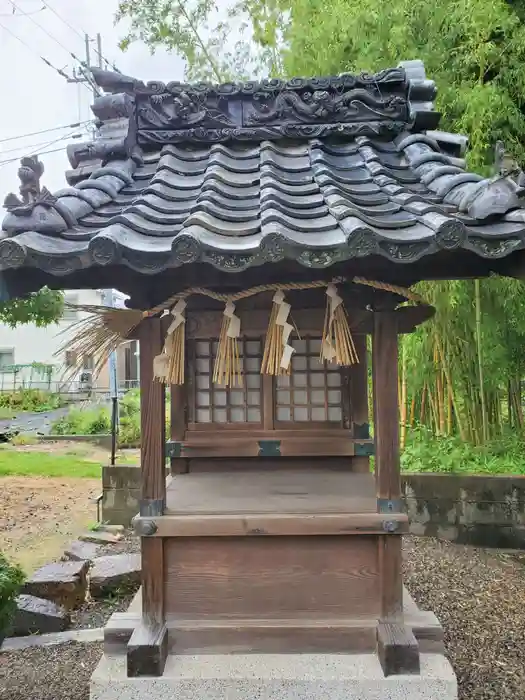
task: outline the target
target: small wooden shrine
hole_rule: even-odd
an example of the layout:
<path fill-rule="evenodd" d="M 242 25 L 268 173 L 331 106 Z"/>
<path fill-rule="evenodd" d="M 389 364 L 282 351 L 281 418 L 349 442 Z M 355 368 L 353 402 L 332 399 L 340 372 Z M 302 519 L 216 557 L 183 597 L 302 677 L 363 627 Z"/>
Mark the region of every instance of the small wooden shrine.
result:
<path fill-rule="evenodd" d="M 162 675 L 167 654 L 334 652 L 378 652 L 385 674 L 419 672 L 419 640 L 404 611 L 401 566 L 402 535 L 409 529 L 399 489 L 397 338 L 431 317 L 434 311 L 409 289 L 418 280 L 521 274 L 525 241 L 525 212 L 521 207 L 522 189 L 508 176 L 486 179 L 464 170 L 466 139 L 437 131 L 439 116 L 432 107 L 435 89 L 417 61 L 378 74 L 221 85 L 146 84 L 119 74 L 94 71 L 95 80 L 106 92 L 92 107 L 99 124 L 96 141 L 69 147 L 68 187 L 54 194 L 40 187 L 41 166 L 36 158 L 22 161 L 20 196 L 8 196 L 0 250 L 3 294 L 20 297 L 45 285 L 54 288 L 116 288 L 129 295 L 128 310 L 96 309 L 74 343 L 76 351 L 101 358 L 124 337 L 140 340 L 142 501 L 135 526 L 142 543 L 142 610 L 107 626 L 107 644 L 126 651 L 129 676 Z M 369 430 L 367 336 L 372 337 L 373 439 Z M 169 440 L 166 435 L 166 388 L 170 399 Z M 166 457 L 171 461 L 171 476 L 165 481 Z"/>

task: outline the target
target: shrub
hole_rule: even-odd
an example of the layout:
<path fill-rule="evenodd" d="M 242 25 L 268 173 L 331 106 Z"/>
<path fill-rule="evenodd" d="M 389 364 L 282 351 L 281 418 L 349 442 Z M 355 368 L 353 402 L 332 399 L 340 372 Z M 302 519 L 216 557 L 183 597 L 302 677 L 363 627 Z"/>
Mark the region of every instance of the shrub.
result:
<path fill-rule="evenodd" d="M 71 409 L 68 414 L 53 424 L 50 433 L 63 436 L 75 435 L 109 434 L 111 430 L 111 409 L 107 407 L 102 407 L 94 411 L 82 411 L 78 409 Z M 135 448 L 140 446 L 140 392 L 137 388 L 127 392 L 119 402 L 119 425 L 118 442 L 120 448 Z M 169 435 L 169 395 L 167 400 L 166 439 Z"/>
<path fill-rule="evenodd" d="M 63 417 L 51 425 L 51 434 L 66 436 L 69 435 L 88 435 L 109 434 L 111 431 L 111 419 L 109 411 L 105 408 L 102 407 L 87 411 L 76 408 L 72 409 Z"/>
<path fill-rule="evenodd" d="M 505 435 L 483 446 L 474 446 L 470 443 L 461 441 L 459 437 L 434 436 L 428 429 L 419 428 L 411 431 L 407 437 L 407 443 L 401 457 L 402 471 L 411 472 L 458 473 L 479 474 L 525 474 L 525 447 L 522 436 L 515 434 Z"/>
<path fill-rule="evenodd" d="M 0 408 L 7 408 L 16 411 L 41 412 L 55 409 L 62 406 L 66 403 L 60 395 L 36 389 L 18 389 L 14 391 L 0 393 Z"/>
<path fill-rule="evenodd" d="M 14 613 L 16 609 L 16 598 L 24 581 L 24 574 L 21 568 L 17 565 L 9 563 L 4 556 L 0 552 L 0 641 L 8 630 Z"/>
<path fill-rule="evenodd" d="M 25 446 L 34 445 L 38 444 L 38 439 L 35 435 L 28 433 L 21 433 L 12 437 L 11 442 L 12 446 Z"/>

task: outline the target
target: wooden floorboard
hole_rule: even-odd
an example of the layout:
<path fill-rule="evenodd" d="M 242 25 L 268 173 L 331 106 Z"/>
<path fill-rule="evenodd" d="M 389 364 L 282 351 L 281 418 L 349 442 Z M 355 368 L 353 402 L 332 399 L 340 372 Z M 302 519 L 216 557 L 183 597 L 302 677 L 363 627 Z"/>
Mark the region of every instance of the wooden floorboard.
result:
<path fill-rule="evenodd" d="M 286 470 L 269 472 L 251 472 L 246 474 L 234 472 L 184 474 L 174 476 L 168 488 L 166 514 L 276 513 L 374 513 L 377 509 L 374 478 L 372 474 L 360 474 L 329 471 L 320 469 L 301 471 Z"/>

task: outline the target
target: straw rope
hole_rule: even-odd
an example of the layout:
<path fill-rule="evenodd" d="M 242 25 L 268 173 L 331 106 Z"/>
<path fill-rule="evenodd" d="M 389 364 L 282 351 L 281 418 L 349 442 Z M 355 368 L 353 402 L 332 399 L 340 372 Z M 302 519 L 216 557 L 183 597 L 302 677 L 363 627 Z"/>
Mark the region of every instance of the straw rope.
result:
<path fill-rule="evenodd" d="M 56 353 L 57 356 L 67 350 L 77 355 L 79 367 L 85 355 L 93 356 L 95 363 L 95 375 L 101 370 L 108 358 L 139 324 L 144 319 L 153 317 L 163 313 L 174 306 L 179 301 L 197 295 L 205 296 L 223 303 L 234 302 L 268 291 L 279 291 L 283 292 L 327 287 L 331 284 L 340 284 L 346 281 L 343 276 L 329 281 L 321 280 L 305 283 L 298 282 L 263 284 L 241 291 L 229 294 L 224 294 L 201 287 L 193 287 L 175 294 L 163 302 L 148 310 L 120 309 L 95 305 L 81 305 L 66 303 L 67 307 L 86 312 L 91 315 L 74 324 L 75 333 L 73 337 L 66 340 Z M 354 283 L 397 294 L 417 304 L 425 303 L 423 298 L 409 289 L 400 286 L 359 277 L 355 277 L 350 281 Z M 183 381 L 183 375 L 170 363 L 169 377 L 178 374 L 179 381 Z M 179 349 L 177 367 L 182 360 L 184 354 Z M 178 346 L 184 338 L 178 338 Z M 235 370 L 230 376 L 237 375 Z"/>

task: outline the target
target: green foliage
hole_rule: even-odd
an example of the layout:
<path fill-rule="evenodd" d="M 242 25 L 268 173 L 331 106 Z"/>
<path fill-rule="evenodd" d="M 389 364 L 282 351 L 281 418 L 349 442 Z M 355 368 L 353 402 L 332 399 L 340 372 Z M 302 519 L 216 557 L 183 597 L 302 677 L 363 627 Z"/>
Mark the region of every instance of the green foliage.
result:
<path fill-rule="evenodd" d="M 122 399 L 119 406 L 119 446 L 128 448 L 140 446 L 140 392 L 137 388 L 127 392 Z"/>
<path fill-rule="evenodd" d="M 67 415 L 54 423 L 50 433 L 63 436 L 76 435 L 110 434 L 111 430 L 111 412 L 109 408 L 103 407 L 93 411 L 83 411 L 76 409 L 71 409 Z M 124 395 L 119 403 L 119 424 L 118 443 L 120 448 L 132 448 L 140 446 L 140 393 L 137 388 L 129 391 Z M 167 413 L 166 428 L 166 438 L 169 434 L 169 397 L 168 395 L 166 409 Z"/>
<path fill-rule="evenodd" d="M 111 421 L 108 409 L 102 407 L 95 409 L 86 411 L 78 408 L 73 408 L 64 416 L 51 425 L 51 434 L 60 435 L 96 435 L 109 434 L 111 431 Z"/>
<path fill-rule="evenodd" d="M 35 445 L 39 442 L 38 438 L 34 435 L 30 433 L 21 433 L 14 436 L 11 440 L 11 444 L 14 446 L 26 446 Z"/>
<path fill-rule="evenodd" d="M 508 434 L 485 445 L 477 447 L 454 436 L 435 436 L 428 429 L 419 428 L 410 431 L 406 445 L 401 457 L 401 469 L 406 472 L 428 472 L 458 474 L 525 474 L 525 443 L 521 437 L 514 434 Z"/>
<path fill-rule="evenodd" d="M 101 475 L 101 464 L 81 459 L 76 459 L 67 455 L 59 455 L 33 451 L 19 451 L 12 449 L 1 449 L 0 454 L 0 477 L 9 476 L 37 476 L 59 478 L 86 478 L 99 479 Z"/>
<path fill-rule="evenodd" d="M 24 581 L 24 574 L 22 570 L 18 565 L 10 564 L 0 551 L 0 641 L 4 634 L 8 631 L 13 615 L 16 609 L 16 598 Z"/>
<path fill-rule="evenodd" d="M 10 409 L 13 413 L 24 411 L 29 412 L 43 412 L 55 409 L 64 405 L 64 400 L 60 395 L 35 389 L 19 389 L 14 391 L 0 393 L 0 408 Z"/>
<path fill-rule="evenodd" d="M 5 323 L 10 327 L 14 327 L 21 324 L 35 323 L 38 327 L 43 327 L 59 321 L 63 313 L 64 301 L 63 292 L 50 290 L 45 287 L 43 289 L 24 298 L 19 298 L 11 300 L 7 302 L 0 302 L 0 323 Z"/>
<path fill-rule="evenodd" d="M 215 0 L 177 0 L 170 2 L 163 0 L 120 0 L 116 20 L 129 20 L 130 29 L 120 43 L 120 48 L 125 51 L 131 43 L 137 40 L 143 41 L 152 51 L 161 46 L 177 53 L 185 60 L 187 67 L 187 78 L 192 81 L 207 80 L 222 82 L 240 77 L 247 78 L 254 74 L 263 60 L 265 52 L 258 49 L 252 41 L 250 26 L 245 17 L 233 5 L 224 11 Z M 231 42 L 233 35 L 238 37 L 236 43 Z"/>
<path fill-rule="evenodd" d="M 284 75 L 326 75 L 364 70 L 375 71 L 397 65 L 401 60 L 420 59 L 424 61 L 428 76 L 437 82 L 438 90 L 437 107 L 443 112 L 442 129 L 469 135 L 469 163 L 475 170 L 488 170 L 493 162 L 493 146 L 499 138 L 521 163 L 525 162 L 525 120 L 524 109 L 525 81 L 525 27 L 517 11 L 504 0 L 444 0 L 438 4 L 420 0 L 394 0 L 388 3 L 378 3 L 374 0 L 248 0 L 242 5 L 256 27 L 255 39 L 281 49 L 280 71 Z"/>

